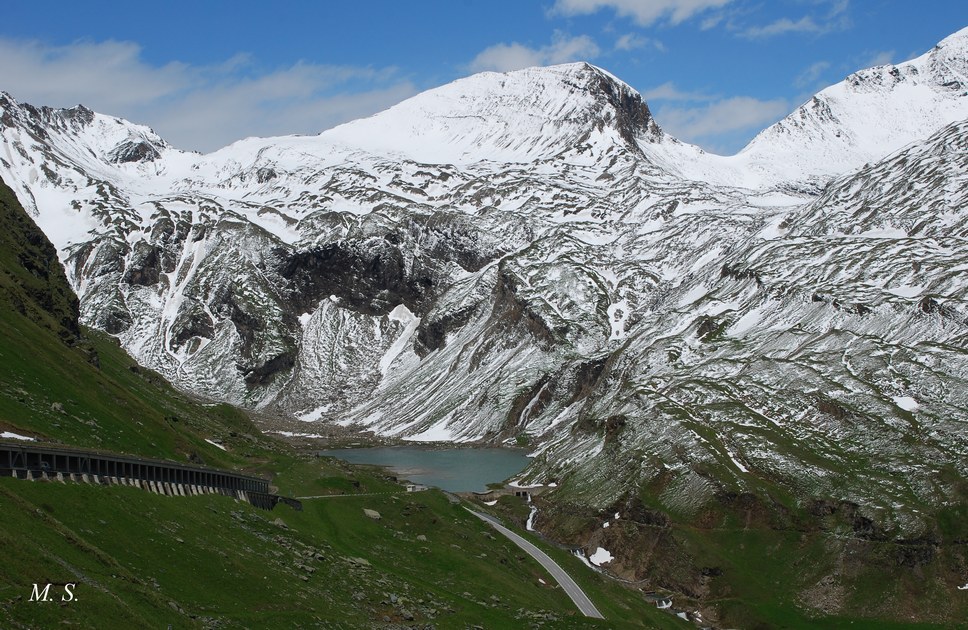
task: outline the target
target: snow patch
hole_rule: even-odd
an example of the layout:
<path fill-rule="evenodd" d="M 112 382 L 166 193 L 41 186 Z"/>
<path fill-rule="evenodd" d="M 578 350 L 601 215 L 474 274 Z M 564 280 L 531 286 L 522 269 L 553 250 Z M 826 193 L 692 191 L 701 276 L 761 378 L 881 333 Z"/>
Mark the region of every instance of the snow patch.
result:
<path fill-rule="evenodd" d="M 323 438 L 324 436 L 319 434 L 311 433 L 304 433 L 285 431 L 269 431 L 266 433 L 278 434 L 287 437 L 319 438 Z"/>
<path fill-rule="evenodd" d="M 405 328 L 401 334 L 393 343 L 380 360 L 379 365 L 381 373 L 385 376 L 388 372 L 393 362 L 404 350 L 409 344 L 412 337 L 420 323 L 421 319 L 417 317 L 404 305 L 400 304 L 393 309 L 388 315 L 389 320 L 399 322 L 403 324 Z"/>
<path fill-rule="evenodd" d="M 209 439 L 205 439 L 204 441 L 224 451 L 228 450 L 222 445 L 216 442 Z"/>
<path fill-rule="evenodd" d="M 328 405 L 322 405 L 312 410 L 296 414 L 295 415 L 296 418 L 304 422 L 315 422 L 320 420 L 323 414 L 329 410 L 330 406 Z"/>
<path fill-rule="evenodd" d="M 449 442 L 458 441 L 456 436 L 451 430 L 447 428 L 447 421 L 445 420 L 434 425 L 419 434 L 403 438 L 407 441 L 424 442 Z"/>
<path fill-rule="evenodd" d="M 921 295 L 925 288 L 926 287 L 921 286 L 905 285 L 900 287 L 884 289 L 888 292 L 899 297 L 912 298 Z"/>
<path fill-rule="evenodd" d="M 915 411 L 921 406 L 914 398 L 905 396 L 896 396 L 892 399 L 897 406 L 906 411 Z"/>
<path fill-rule="evenodd" d="M 7 439 L 11 439 L 27 441 L 36 441 L 36 438 L 31 437 L 22 435 L 13 432 L 5 431 L 0 434 L 0 438 Z"/>
<path fill-rule="evenodd" d="M 732 452 L 727 451 L 730 458 L 733 463 L 740 471 L 744 473 L 748 473 L 749 471 L 736 457 Z"/>
<path fill-rule="evenodd" d="M 600 566 L 603 564 L 611 562 L 614 559 L 610 552 L 599 546 L 596 551 L 587 559 L 596 566 Z"/>

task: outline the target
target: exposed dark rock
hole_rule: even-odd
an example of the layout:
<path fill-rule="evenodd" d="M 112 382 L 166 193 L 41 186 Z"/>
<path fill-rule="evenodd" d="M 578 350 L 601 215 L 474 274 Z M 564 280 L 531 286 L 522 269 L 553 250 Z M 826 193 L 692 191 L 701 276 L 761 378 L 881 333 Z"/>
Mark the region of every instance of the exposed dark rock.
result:
<path fill-rule="evenodd" d="M 170 342 L 172 349 L 179 347 L 193 337 L 212 339 L 215 333 L 214 323 L 209 315 L 199 303 L 193 302 L 192 306 L 181 310 L 173 323 L 171 327 L 172 334 L 170 338 Z"/>
<path fill-rule="evenodd" d="M 131 285 L 150 286 L 158 283 L 161 273 L 161 261 L 160 248 L 145 241 L 139 241 L 133 246 L 130 258 L 121 281 Z"/>
<path fill-rule="evenodd" d="M 91 241 L 73 249 L 70 253 L 67 261 L 76 277 L 97 278 L 123 271 L 125 265 L 124 261 L 129 251 L 129 246 L 121 240 L 109 237 L 106 237 Z"/>
<path fill-rule="evenodd" d="M 750 268 L 742 269 L 737 265 L 731 265 L 725 262 L 721 269 L 721 277 L 726 278 L 730 278 L 736 280 L 754 280 L 759 286 L 763 286 L 764 284 L 763 280 L 759 273 Z"/>
<path fill-rule="evenodd" d="M 243 370 L 245 382 L 249 385 L 264 385 L 270 383 L 279 372 L 285 371 L 291 369 L 295 363 L 295 358 L 294 354 L 288 353 L 283 353 L 272 358 L 260 365 L 254 368 Z"/>
<path fill-rule="evenodd" d="M 117 309 L 104 312 L 95 324 L 110 334 L 117 335 L 129 329 L 133 322 L 131 314 L 126 310 Z"/>
<path fill-rule="evenodd" d="M 435 296 L 437 288 L 434 269 L 421 259 L 413 259 L 409 265 L 400 249 L 382 238 L 370 238 L 354 241 L 337 241 L 315 249 L 292 253 L 283 251 L 276 251 L 279 261 L 276 271 L 290 282 L 290 298 L 296 311 L 313 311 L 321 299 L 334 295 L 341 299 L 342 305 L 368 315 L 385 315 L 397 305 L 403 304 L 415 312 L 422 312 L 426 303 Z"/>
<path fill-rule="evenodd" d="M 79 104 L 73 107 L 65 109 L 55 110 L 45 107 L 44 108 L 47 118 L 51 118 L 55 113 L 70 124 L 76 129 L 84 127 L 93 123 L 95 114 L 91 109 Z"/>
<path fill-rule="evenodd" d="M 107 157 L 109 161 L 117 163 L 146 162 L 153 161 L 161 157 L 160 153 L 157 148 L 146 140 L 141 140 L 137 141 L 128 139 L 115 147 L 108 153 Z"/>
<path fill-rule="evenodd" d="M 576 371 L 574 385 L 574 391 L 567 404 L 571 404 L 587 397 L 593 392 L 598 385 L 600 381 L 608 361 L 608 357 L 604 356 L 578 364 Z"/>
<path fill-rule="evenodd" d="M 268 182 L 276 178 L 277 174 L 275 170 L 271 168 L 265 167 L 261 167 L 256 172 L 256 179 L 258 183 L 263 184 Z"/>
<path fill-rule="evenodd" d="M 633 148 L 637 149 L 636 138 L 645 137 L 655 141 L 661 139 L 661 131 L 652 116 L 648 106 L 637 92 L 624 89 L 612 79 L 603 74 L 597 72 L 597 87 L 614 109 L 616 117 L 614 123 L 622 138 Z"/>
<path fill-rule="evenodd" d="M 869 540 L 885 540 L 886 536 L 872 519 L 858 515 L 854 517 L 852 524 L 852 531 L 856 537 Z"/>
<path fill-rule="evenodd" d="M 839 420 L 843 420 L 849 418 L 853 415 L 851 411 L 842 406 L 834 400 L 817 393 L 815 406 L 820 412 L 831 416 Z"/>
<path fill-rule="evenodd" d="M 256 334 L 265 330 L 266 322 L 258 316 L 250 313 L 240 305 L 233 293 L 227 291 L 221 306 L 220 313 L 224 312 L 233 323 L 241 339 L 241 353 L 244 358 L 252 358 L 252 349 Z"/>
<path fill-rule="evenodd" d="M 538 416 L 552 398 L 551 392 L 555 387 L 548 387 L 550 377 L 546 375 L 537 380 L 529 390 L 519 395 L 513 400 L 506 416 L 504 425 L 506 429 L 510 429 L 521 426 L 526 425 L 529 417 Z M 529 416 L 523 417 L 525 410 L 529 410 Z"/>
<path fill-rule="evenodd" d="M 516 278 L 502 266 L 499 271 L 492 311 L 491 320 L 500 326 L 511 327 L 519 326 L 534 338 L 543 349 L 550 349 L 557 341 L 561 333 L 552 329 L 531 307 L 526 301 L 517 294 L 518 284 Z"/>
<path fill-rule="evenodd" d="M 478 308 L 478 304 L 471 304 L 463 308 L 432 318 L 424 318 L 417 327 L 414 349 L 418 356 L 422 358 L 434 351 L 444 347 L 446 337 L 449 333 L 462 327 L 474 316 Z"/>
<path fill-rule="evenodd" d="M 697 335 L 702 341 L 707 342 L 714 341 L 717 337 L 721 335 L 727 326 L 728 322 L 722 322 L 718 321 L 714 318 L 705 315 L 698 318 Z"/>
<path fill-rule="evenodd" d="M 839 507 L 837 502 L 824 499 L 817 499 L 811 502 L 809 509 L 810 514 L 817 517 L 824 517 L 833 515 L 837 513 Z"/>
<path fill-rule="evenodd" d="M 938 541 L 921 538 L 917 539 L 904 539 L 896 541 L 894 556 L 897 566 L 909 568 L 916 568 L 930 564 L 935 560 L 939 545 Z"/>
<path fill-rule="evenodd" d="M 437 211 L 427 215 L 416 215 L 408 218 L 403 227 L 408 231 L 407 236 L 418 246 L 423 254 L 442 262 L 454 262 L 466 271 L 476 272 L 489 263 L 508 253 L 507 243 L 488 238 L 474 222 L 472 217 L 455 212 Z M 390 231 L 386 237 L 396 244 L 402 242 L 403 236 Z M 521 230 L 520 226 L 509 224 L 509 230 L 516 231 Z"/>

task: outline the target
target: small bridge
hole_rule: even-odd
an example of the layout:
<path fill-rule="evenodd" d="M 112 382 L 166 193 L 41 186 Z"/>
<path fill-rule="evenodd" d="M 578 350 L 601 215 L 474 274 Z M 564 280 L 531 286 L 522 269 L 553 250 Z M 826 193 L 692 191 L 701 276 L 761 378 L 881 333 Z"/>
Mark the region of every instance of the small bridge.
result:
<path fill-rule="evenodd" d="M 220 469 L 186 465 L 175 462 L 65 447 L 13 444 L 0 441 L 0 475 L 30 480 L 41 479 L 82 482 L 107 485 L 111 484 L 137 487 L 159 494 L 171 496 L 186 496 L 204 494 L 221 494 L 245 501 L 260 509 L 271 510 L 280 500 L 301 510 L 299 502 L 270 493 L 268 480 Z"/>

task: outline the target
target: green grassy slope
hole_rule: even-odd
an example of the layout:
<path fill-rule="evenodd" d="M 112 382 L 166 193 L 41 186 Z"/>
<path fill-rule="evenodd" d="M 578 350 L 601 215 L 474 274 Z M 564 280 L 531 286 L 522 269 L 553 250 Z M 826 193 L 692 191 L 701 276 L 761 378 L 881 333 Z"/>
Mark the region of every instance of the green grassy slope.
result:
<path fill-rule="evenodd" d="M 62 623 L 90 627 L 318 627 L 374 627 L 386 622 L 432 624 L 442 628 L 518 628 L 541 622 L 544 627 L 579 628 L 672 628 L 689 626 L 655 609 L 639 595 L 593 573 L 565 553 L 558 560 L 579 579 L 608 618 L 604 621 L 584 619 L 539 565 L 439 491 L 405 493 L 378 473 L 321 460 L 295 460 L 279 477 L 280 486 L 295 493 L 332 485 L 336 479 L 371 495 L 306 500 L 302 513 L 283 506 L 269 513 L 221 496 L 174 498 L 155 495 L 131 488 L 0 479 L 0 509 L 5 516 L 0 541 L 9 552 L 0 566 L 0 627 L 51 627 Z M 76 582 L 74 602 L 30 603 L 31 584 Z M 364 508 L 380 512 L 379 521 L 366 517 Z"/>

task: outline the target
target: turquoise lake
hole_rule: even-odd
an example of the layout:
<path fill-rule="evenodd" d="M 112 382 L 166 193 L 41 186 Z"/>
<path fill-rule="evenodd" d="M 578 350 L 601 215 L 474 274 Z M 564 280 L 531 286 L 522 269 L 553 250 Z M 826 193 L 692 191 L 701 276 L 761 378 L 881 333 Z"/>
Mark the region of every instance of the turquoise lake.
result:
<path fill-rule="evenodd" d="M 523 450 L 495 448 L 437 450 L 428 448 L 401 446 L 318 451 L 319 455 L 335 457 L 350 463 L 385 466 L 402 479 L 452 492 L 485 491 L 487 484 L 504 481 L 516 475 L 524 469 L 530 461 Z"/>

